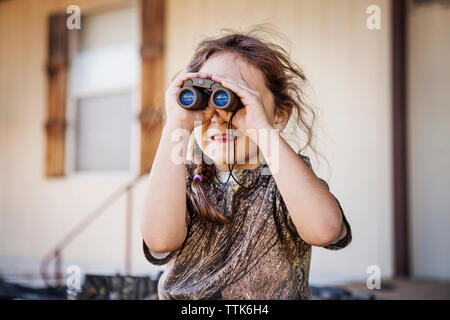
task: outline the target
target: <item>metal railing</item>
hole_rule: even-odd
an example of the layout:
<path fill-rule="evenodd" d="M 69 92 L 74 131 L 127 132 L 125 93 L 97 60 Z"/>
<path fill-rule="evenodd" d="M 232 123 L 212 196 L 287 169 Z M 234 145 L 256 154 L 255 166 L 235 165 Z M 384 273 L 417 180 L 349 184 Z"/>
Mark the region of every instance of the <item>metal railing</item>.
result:
<path fill-rule="evenodd" d="M 57 287 L 62 286 L 63 273 L 62 272 L 62 252 L 71 242 L 76 237 L 88 226 L 105 212 L 106 208 L 107 209 L 125 193 L 126 199 L 126 213 L 125 236 L 125 261 L 124 270 L 126 275 L 131 275 L 131 250 L 132 228 L 132 212 L 133 208 L 132 193 L 134 188 L 140 180 L 150 172 L 151 165 L 141 174 L 136 177 L 131 181 L 123 185 L 102 202 L 99 206 L 88 215 L 77 225 L 64 236 L 43 258 L 40 267 L 40 273 L 43 280 L 47 287 L 52 287 L 48 270 L 49 265 L 52 260 L 54 260 L 54 275 L 52 279 L 54 282 L 53 286 Z"/>

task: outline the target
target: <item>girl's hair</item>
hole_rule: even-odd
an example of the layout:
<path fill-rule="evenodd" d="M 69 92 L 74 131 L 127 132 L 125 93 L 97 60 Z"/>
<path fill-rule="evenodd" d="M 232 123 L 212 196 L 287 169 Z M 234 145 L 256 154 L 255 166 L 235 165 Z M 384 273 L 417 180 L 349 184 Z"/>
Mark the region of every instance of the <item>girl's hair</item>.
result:
<path fill-rule="evenodd" d="M 198 72 L 207 59 L 215 53 L 234 53 L 238 55 L 251 65 L 261 70 L 264 77 L 266 87 L 272 92 L 274 99 L 275 115 L 288 118 L 292 113 L 296 115 L 296 123 L 306 136 L 306 142 L 299 152 L 309 147 L 312 151 L 316 152 L 312 145 L 313 135 L 313 126 L 316 116 L 313 110 L 305 101 L 303 87 L 307 82 L 304 72 L 296 63 L 292 61 L 289 54 L 279 45 L 266 41 L 255 33 L 268 30 L 258 25 L 249 31 L 244 32 L 227 29 L 221 29 L 225 34 L 218 36 L 205 38 L 197 45 L 195 52 L 187 67 L 187 72 Z M 199 174 L 203 177 L 203 184 L 195 178 L 187 189 L 188 194 L 194 209 L 200 216 L 202 220 L 220 224 L 231 222 L 228 218 L 218 212 L 208 197 L 204 185 L 204 181 L 214 177 L 214 168 L 203 161 L 196 168 L 194 174 Z"/>

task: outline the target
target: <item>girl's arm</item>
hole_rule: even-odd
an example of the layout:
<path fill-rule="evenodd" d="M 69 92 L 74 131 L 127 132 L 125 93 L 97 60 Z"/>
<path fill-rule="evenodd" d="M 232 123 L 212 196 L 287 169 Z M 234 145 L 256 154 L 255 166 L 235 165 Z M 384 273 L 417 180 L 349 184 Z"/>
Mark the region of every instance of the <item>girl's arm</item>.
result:
<path fill-rule="evenodd" d="M 343 222 L 341 211 L 335 199 L 326 186 L 314 173 L 280 135 L 278 130 L 270 130 L 274 128 L 270 127 L 266 129 L 276 136 L 274 138 L 278 140 L 279 150 L 270 150 L 271 143 L 260 143 L 259 146 L 262 153 L 268 164 L 294 224 L 299 234 L 303 240 L 312 245 L 324 247 L 339 240 L 345 236 L 346 232 L 346 228 Z M 277 165 L 274 161 L 278 161 Z"/>
<path fill-rule="evenodd" d="M 186 213 L 186 189 L 185 166 L 184 162 L 177 164 L 171 160 L 171 151 L 179 148 L 179 141 L 172 141 L 171 136 L 174 131 L 183 127 L 181 124 L 173 122 L 167 122 L 163 129 L 159 147 L 155 156 L 150 175 L 149 174 L 144 205 L 144 210 L 141 217 L 141 233 L 146 244 L 152 252 L 168 252 L 176 249 L 181 246 L 186 237 L 187 231 L 185 219 Z M 183 150 L 186 150 L 188 141 L 183 140 Z"/>
<path fill-rule="evenodd" d="M 284 127 L 283 121 L 274 121 L 275 117 L 267 117 L 267 114 L 274 114 L 266 110 L 265 106 L 273 104 L 266 89 L 260 92 L 251 88 L 243 80 L 226 78 L 219 75 L 213 75 L 212 79 L 219 82 L 224 86 L 233 91 L 239 96 L 245 108 L 235 113 L 234 121 L 238 128 L 250 133 L 250 138 L 257 143 L 265 158 L 273 175 L 297 231 L 304 241 L 314 246 L 326 246 L 337 241 L 345 235 L 346 228 L 343 224 L 342 213 L 336 200 L 325 185 L 316 177 L 314 173 L 284 140 L 274 128 Z M 270 133 L 276 134 L 274 138 L 278 140 L 279 150 L 270 150 L 271 143 L 259 143 L 258 138 L 258 132 L 261 129 L 269 133 L 269 140 L 271 140 Z M 278 165 L 269 159 L 275 154 Z"/>
<path fill-rule="evenodd" d="M 210 105 L 202 110 L 194 111 L 186 110 L 178 105 L 177 100 L 178 93 L 185 80 L 195 77 L 208 78 L 210 74 L 194 72 L 180 75 L 172 81 L 165 93 L 165 106 L 167 121 L 164 127 L 159 145 L 148 180 L 144 205 L 144 210 L 141 217 L 141 233 L 145 243 L 152 252 L 168 252 L 179 248 L 183 243 L 187 235 L 186 216 L 186 170 L 184 162 L 178 163 L 172 159 L 172 150 L 179 150 L 179 141 L 172 141 L 171 136 L 175 130 L 186 130 L 190 135 L 197 120 L 203 123 L 211 118 L 215 111 Z M 183 161 L 185 156 L 184 151 L 187 150 L 188 139 L 182 139 Z"/>

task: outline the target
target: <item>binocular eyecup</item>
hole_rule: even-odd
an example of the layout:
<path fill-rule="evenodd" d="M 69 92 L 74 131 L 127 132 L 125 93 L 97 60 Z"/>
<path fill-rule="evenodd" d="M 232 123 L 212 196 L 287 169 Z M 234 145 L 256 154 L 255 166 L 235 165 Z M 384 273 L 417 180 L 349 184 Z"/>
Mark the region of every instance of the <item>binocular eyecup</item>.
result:
<path fill-rule="evenodd" d="M 223 111 L 232 112 L 243 107 L 241 100 L 235 93 L 221 85 L 221 84 L 210 79 L 200 78 L 192 78 L 185 81 L 177 97 L 178 104 L 182 107 L 189 110 L 201 110 L 206 108 L 210 99 L 215 108 Z"/>

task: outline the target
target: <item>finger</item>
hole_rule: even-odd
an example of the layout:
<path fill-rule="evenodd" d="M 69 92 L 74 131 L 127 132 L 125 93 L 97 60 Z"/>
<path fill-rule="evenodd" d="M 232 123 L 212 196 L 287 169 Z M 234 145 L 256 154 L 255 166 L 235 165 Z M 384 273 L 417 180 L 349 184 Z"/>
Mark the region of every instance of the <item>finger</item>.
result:
<path fill-rule="evenodd" d="M 258 96 L 259 94 L 259 92 L 250 88 L 245 81 L 239 79 L 235 79 L 229 78 L 223 76 L 217 75 L 212 75 L 211 79 L 218 82 L 223 83 L 221 82 L 226 81 L 234 84 L 254 95 Z"/>
<path fill-rule="evenodd" d="M 223 111 L 225 110 L 215 109 L 215 113 L 216 111 L 222 119 L 226 122 L 228 122 L 231 116 L 231 112 Z"/>
<path fill-rule="evenodd" d="M 236 84 L 244 87 L 248 87 L 247 83 L 244 80 L 231 78 L 219 75 L 212 75 L 212 79 L 220 82 L 225 80 L 231 82 L 235 83 Z"/>
<path fill-rule="evenodd" d="M 257 96 L 249 91 L 234 83 L 230 82 L 224 79 L 221 83 L 223 87 L 227 88 L 234 92 L 241 100 L 244 105 L 246 105 L 252 101 L 255 101 L 257 98 Z"/>
<path fill-rule="evenodd" d="M 217 110 L 213 107 L 209 105 L 204 109 L 202 110 L 206 117 L 208 119 L 212 118 L 212 117 L 216 111 Z"/>
<path fill-rule="evenodd" d="M 193 73 L 188 73 L 181 75 L 178 77 L 176 79 L 173 84 L 177 87 L 181 87 L 181 86 L 184 82 L 185 81 L 191 78 L 198 77 L 199 75 L 199 73 L 197 72 L 191 72 Z"/>
<path fill-rule="evenodd" d="M 259 92 L 255 90 L 254 90 L 245 84 L 237 83 L 238 86 L 252 94 L 252 95 L 259 96 Z"/>
<path fill-rule="evenodd" d="M 230 78 L 220 75 L 215 74 L 213 75 L 212 75 L 211 79 L 220 83 L 223 81 L 227 80 L 227 81 L 236 83 L 237 85 L 239 82 L 244 83 L 242 80 L 239 80 Z"/>
<path fill-rule="evenodd" d="M 174 94 L 178 92 L 179 92 L 180 89 L 185 81 L 191 78 L 199 77 L 200 76 L 198 72 L 190 72 L 192 73 L 188 73 L 177 76 L 169 86 L 166 91 L 166 94 Z"/>
<path fill-rule="evenodd" d="M 198 75 L 199 73 L 199 77 L 204 78 L 209 78 L 211 77 L 211 73 L 199 72 Z"/>
<path fill-rule="evenodd" d="M 236 112 L 233 118 L 233 129 L 240 129 L 242 124 L 241 121 L 245 118 L 246 110 L 245 108 L 242 108 Z M 231 117 L 231 112 L 230 115 Z M 229 120 L 228 118 L 228 120 L 227 123 Z"/>

